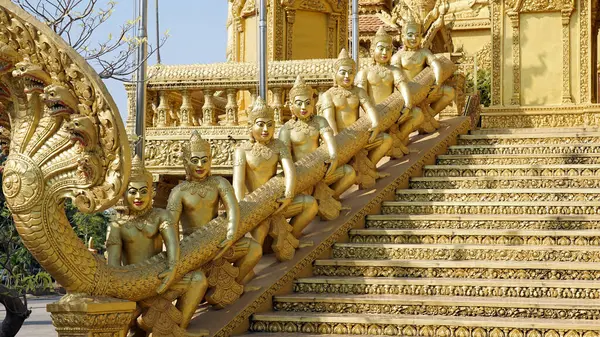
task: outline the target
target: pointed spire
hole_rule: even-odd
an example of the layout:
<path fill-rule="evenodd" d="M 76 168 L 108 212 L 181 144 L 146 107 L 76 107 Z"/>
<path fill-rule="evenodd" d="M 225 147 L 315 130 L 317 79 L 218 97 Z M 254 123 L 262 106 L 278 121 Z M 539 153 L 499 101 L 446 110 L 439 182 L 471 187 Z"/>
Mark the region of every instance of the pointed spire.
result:
<path fill-rule="evenodd" d="M 306 83 L 301 75 L 298 75 L 295 82 L 294 86 L 290 89 L 289 94 L 289 98 L 292 102 L 294 98 L 301 95 L 304 95 L 312 97 L 313 93 L 314 92 L 312 87 Z"/>
<path fill-rule="evenodd" d="M 202 138 L 200 134 L 197 130 L 194 130 L 190 138 L 189 144 L 190 148 L 190 152 L 205 152 L 210 153 L 210 143 Z"/>
<path fill-rule="evenodd" d="M 335 71 L 336 71 L 342 66 L 352 66 L 355 70 L 356 68 L 356 64 L 352 58 L 350 58 L 348 53 L 344 47 L 340 52 L 338 57 L 334 64 Z"/>
<path fill-rule="evenodd" d="M 147 171 L 145 167 L 143 162 L 139 156 L 140 155 L 135 155 L 132 160 L 131 171 L 130 181 L 134 181 L 138 182 L 141 181 L 145 181 L 151 184 L 152 182 L 152 176 L 149 171 Z"/>
<path fill-rule="evenodd" d="M 261 96 L 257 96 L 255 101 L 249 114 L 248 123 L 253 125 L 257 118 L 263 118 L 274 119 L 274 114 L 273 109 L 269 107 L 265 101 Z"/>

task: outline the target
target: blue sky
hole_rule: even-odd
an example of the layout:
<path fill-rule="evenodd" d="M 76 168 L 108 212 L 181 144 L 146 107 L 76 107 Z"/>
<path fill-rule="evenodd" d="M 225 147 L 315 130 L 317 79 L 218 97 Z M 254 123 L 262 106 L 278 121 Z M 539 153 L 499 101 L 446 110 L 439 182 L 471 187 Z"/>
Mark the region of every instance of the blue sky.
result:
<path fill-rule="evenodd" d="M 225 62 L 226 38 L 227 0 L 173 0 L 167 1 L 161 0 L 159 4 L 160 28 L 161 34 L 168 31 L 169 37 L 161 49 L 162 64 L 194 64 Z M 111 33 L 116 34 L 119 30 L 119 25 L 133 18 L 134 3 L 138 0 L 119 0 L 110 21 L 99 28 L 97 33 L 99 37 L 104 37 Z M 105 83 L 118 106 L 124 120 L 127 113 L 126 93 L 122 82 L 108 79 Z M 155 18 L 155 0 L 149 0 L 149 23 L 148 32 L 151 43 L 155 44 L 156 37 Z M 156 64 L 156 59 L 154 55 L 150 60 L 150 64 Z"/>

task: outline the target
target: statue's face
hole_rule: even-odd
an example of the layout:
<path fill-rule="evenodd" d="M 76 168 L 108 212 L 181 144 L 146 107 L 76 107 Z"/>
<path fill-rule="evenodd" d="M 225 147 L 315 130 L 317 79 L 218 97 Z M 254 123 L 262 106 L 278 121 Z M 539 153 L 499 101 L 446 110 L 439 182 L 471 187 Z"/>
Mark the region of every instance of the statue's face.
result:
<path fill-rule="evenodd" d="M 264 118 L 260 117 L 262 118 L 257 118 L 251 128 L 252 135 L 255 140 L 261 143 L 267 143 L 273 138 L 275 129 L 275 123 L 273 119 L 269 118 Z"/>
<path fill-rule="evenodd" d="M 127 188 L 126 195 L 125 199 L 128 207 L 132 210 L 137 211 L 143 211 L 151 204 L 152 194 L 151 186 L 148 186 L 148 181 L 130 181 Z"/>
<path fill-rule="evenodd" d="M 378 42 L 375 47 L 374 52 L 374 58 L 377 63 L 384 64 L 388 64 L 390 61 L 392 54 L 392 45 L 386 42 Z"/>
<path fill-rule="evenodd" d="M 295 96 L 291 106 L 291 112 L 298 118 L 302 120 L 308 119 L 313 115 L 314 111 L 314 102 L 312 96 L 306 95 L 299 95 Z"/>
<path fill-rule="evenodd" d="M 420 46 L 421 40 L 422 38 L 420 33 L 419 28 L 413 25 L 409 25 L 406 29 L 402 39 L 405 46 L 412 49 L 419 48 Z"/>
<path fill-rule="evenodd" d="M 187 170 L 188 174 L 192 180 L 203 180 L 210 174 L 211 168 L 211 157 L 210 153 L 202 152 L 192 152 L 189 157 L 187 161 Z"/>
<path fill-rule="evenodd" d="M 344 88 L 349 89 L 353 86 L 353 85 L 355 74 L 353 67 L 351 66 L 341 65 L 335 75 L 336 84 Z"/>

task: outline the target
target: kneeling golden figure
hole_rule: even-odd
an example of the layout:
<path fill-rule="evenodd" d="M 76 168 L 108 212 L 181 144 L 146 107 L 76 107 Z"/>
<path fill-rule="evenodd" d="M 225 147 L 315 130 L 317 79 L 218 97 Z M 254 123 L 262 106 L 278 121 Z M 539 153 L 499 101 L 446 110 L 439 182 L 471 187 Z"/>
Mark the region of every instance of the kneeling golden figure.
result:
<path fill-rule="evenodd" d="M 354 79 L 356 72 L 356 63 L 348 55 L 345 49 L 342 49 L 334 65 L 335 73 L 334 78 L 335 85 L 324 93 L 320 102 L 322 112 L 335 134 L 346 128 L 359 119 L 359 108 L 363 109 L 368 115 L 372 123 L 371 134 L 365 153 L 361 151 L 355 158 L 353 166 L 357 173 L 357 180 L 360 188 L 369 188 L 374 184 L 376 179 L 385 176 L 376 171 L 376 166 L 379 161 L 390 149 L 392 145 L 392 138 L 386 133 L 380 133 L 380 116 L 366 90 L 354 85 Z"/>
<path fill-rule="evenodd" d="M 252 231 L 252 236 L 262 247 L 268 235 L 272 237 L 274 241 L 271 247 L 279 260 L 287 260 L 292 258 L 298 245 L 298 240 L 303 230 L 317 214 L 318 208 L 316 200 L 310 195 L 295 195 L 296 181 L 296 170 L 290 153 L 286 145 L 278 139 L 274 139 L 275 124 L 273 110 L 267 106 L 263 99 L 258 96 L 248 117 L 248 121 L 250 125 L 250 140 L 243 143 L 234 151 L 233 185 L 237 199 L 242 200 L 247 193 L 251 193 L 263 185 L 270 179 L 276 175 L 278 163 L 282 165 L 285 182 L 285 191 L 283 196 L 277 200 L 281 204 L 272 217 L 266 220 Z M 285 219 L 292 217 L 289 226 Z"/>
<path fill-rule="evenodd" d="M 138 318 L 139 326 L 133 325 L 131 329 L 133 336 L 145 336 L 146 332 L 141 329 L 151 332 L 157 323 L 169 325 L 168 329 L 174 329 L 174 336 L 183 335 L 199 303 L 202 299 L 207 288 L 207 280 L 201 271 L 194 272 L 187 275 L 179 282 L 173 283 L 173 279 L 178 261 L 180 249 L 177 227 L 173 223 L 169 214 L 166 210 L 152 207 L 153 188 L 151 175 L 145 168 L 140 158 L 136 156 L 132 162 L 132 172 L 128 187 L 123 198 L 124 205 L 117 207 L 118 215 L 110 222 L 106 242 L 109 265 L 116 266 L 141 263 L 162 252 L 164 242 L 169 263 L 169 268 L 159 275 L 163 280 L 161 286 L 157 289 L 157 293 L 162 295 L 141 303 L 142 308 L 148 311 L 152 310 L 161 311 L 161 306 L 152 306 L 159 301 L 170 303 L 173 299 L 178 298 L 176 307 L 181 313 L 177 315 L 170 315 L 165 312 L 165 319 L 158 321 L 145 321 L 143 317 Z M 178 317 L 173 323 L 179 326 L 173 326 L 168 324 L 173 317 Z M 150 312 L 148 316 L 157 316 Z"/>
<path fill-rule="evenodd" d="M 336 199 L 354 183 L 357 178 L 354 169 L 349 165 L 338 166 L 338 149 L 332 130 L 325 118 L 314 114 L 314 107 L 313 88 L 304 82 L 302 77 L 298 76 L 294 85 L 289 93 L 290 101 L 290 108 L 293 114 L 292 119 L 285 123 L 281 129 L 278 138 L 286 144 L 290 150 L 294 161 L 298 161 L 316 150 L 319 146 L 319 141 L 322 140 L 326 145 L 330 156 L 328 169 L 322 182 L 318 184 L 312 194 L 319 202 L 319 215 L 327 221 L 338 217 L 342 204 Z"/>

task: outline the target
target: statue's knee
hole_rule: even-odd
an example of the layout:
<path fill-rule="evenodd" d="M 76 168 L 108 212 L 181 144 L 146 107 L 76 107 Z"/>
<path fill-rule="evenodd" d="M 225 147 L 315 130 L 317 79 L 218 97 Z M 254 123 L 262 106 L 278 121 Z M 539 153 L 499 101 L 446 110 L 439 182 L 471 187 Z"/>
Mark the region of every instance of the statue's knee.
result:
<path fill-rule="evenodd" d="M 382 147 L 391 146 L 393 142 L 393 138 L 387 133 L 383 133 L 381 134 L 382 138 Z"/>
<path fill-rule="evenodd" d="M 413 123 L 417 125 L 421 124 L 424 120 L 425 117 L 422 109 L 417 107 L 415 107 L 412 111 L 412 119 Z"/>
<path fill-rule="evenodd" d="M 304 204 L 303 211 L 306 212 L 313 212 L 315 213 L 315 215 L 318 210 L 318 204 L 315 198 L 309 195 L 305 195 L 304 197 L 303 195 L 303 206 Z"/>

